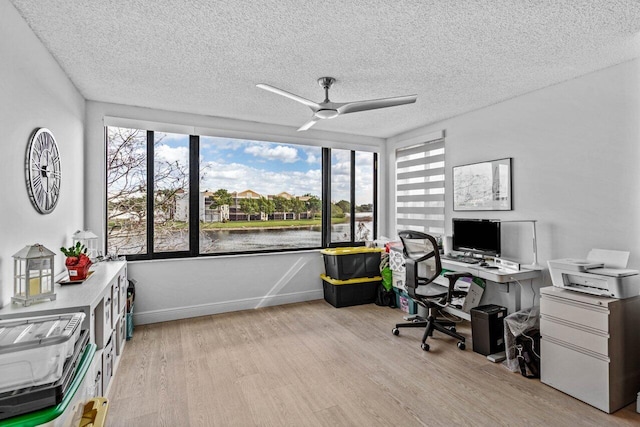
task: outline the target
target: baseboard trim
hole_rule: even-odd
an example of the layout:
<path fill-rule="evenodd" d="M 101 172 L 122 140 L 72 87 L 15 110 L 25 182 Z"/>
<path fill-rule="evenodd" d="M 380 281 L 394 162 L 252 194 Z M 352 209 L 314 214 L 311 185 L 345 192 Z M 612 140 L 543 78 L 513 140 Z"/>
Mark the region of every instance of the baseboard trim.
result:
<path fill-rule="evenodd" d="M 179 307 L 167 309 L 153 310 L 142 312 L 134 312 L 134 324 L 139 325 L 163 322 L 229 312 L 253 309 L 262 307 L 280 305 L 321 299 L 324 297 L 323 290 L 309 290 L 311 291 L 300 292 L 270 296 L 212 303 L 191 306 Z"/>

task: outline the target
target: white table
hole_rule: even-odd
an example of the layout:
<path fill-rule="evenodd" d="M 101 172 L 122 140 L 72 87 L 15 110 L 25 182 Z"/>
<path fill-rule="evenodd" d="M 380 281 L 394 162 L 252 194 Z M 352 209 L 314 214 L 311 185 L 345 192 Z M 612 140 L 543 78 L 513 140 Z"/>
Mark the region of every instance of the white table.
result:
<path fill-rule="evenodd" d="M 507 286 L 507 293 L 513 288 L 515 311 L 521 310 L 521 289 L 517 282 L 525 280 L 533 280 L 542 276 L 541 270 L 532 270 L 526 269 L 519 271 L 515 271 L 498 268 L 491 268 L 483 267 L 477 264 L 472 264 L 446 259 L 441 259 L 441 264 L 444 269 L 460 272 L 466 272 L 483 279 L 487 281 L 487 286 L 496 285 L 501 284 Z M 453 307 L 445 307 L 445 311 L 469 321 L 471 320 L 470 314 L 462 311 Z M 506 358 L 505 351 L 487 356 L 488 359 L 494 362 L 500 362 Z"/>
<path fill-rule="evenodd" d="M 532 280 L 541 277 L 541 270 L 530 270 L 526 269 L 519 271 L 515 271 L 499 268 L 492 268 L 482 267 L 477 264 L 472 264 L 446 259 L 441 259 L 441 264 L 444 269 L 460 272 L 466 272 L 490 282 L 507 285 L 507 291 L 510 292 L 513 286 L 515 311 L 521 310 L 521 293 L 520 286 L 517 285 L 517 282 L 525 280 Z M 471 320 L 467 314 L 466 320 Z"/>

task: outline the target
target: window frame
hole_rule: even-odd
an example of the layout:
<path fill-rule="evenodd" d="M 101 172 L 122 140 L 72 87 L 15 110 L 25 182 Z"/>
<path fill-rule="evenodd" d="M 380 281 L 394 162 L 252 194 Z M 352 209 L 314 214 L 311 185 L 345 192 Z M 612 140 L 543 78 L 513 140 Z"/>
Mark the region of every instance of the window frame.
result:
<path fill-rule="evenodd" d="M 146 215 L 146 253 L 136 254 L 123 254 L 128 261 L 204 257 L 212 257 L 236 255 L 263 254 L 314 250 L 331 247 L 354 246 L 363 246 L 366 242 L 355 242 L 355 231 L 356 152 L 369 152 L 373 154 L 372 174 L 373 198 L 372 204 L 373 208 L 372 222 L 373 232 L 373 240 L 377 239 L 378 225 L 378 151 L 350 150 L 350 230 L 350 241 L 331 243 L 331 147 L 321 146 L 322 156 L 321 160 L 322 182 L 321 196 L 322 200 L 321 242 L 320 246 L 294 248 L 200 253 L 200 220 L 199 216 L 200 172 L 200 135 L 189 134 L 189 228 L 188 238 L 189 250 L 155 252 L 154 243 L 154 197 L 148 197 L 155 192 L 154 180 L 155 168 L 154 162 L 155 148 L 154 140 L 156 131 L 146 129 L 146 176 L 147 192 Z M 108 127 L 122 127 L 124 126 L 104 126 L 105 150 L 105 159 L 108 155 Z M 104 249 L 108 249 L 109 229 L 108 220 L 104 225 L 105 234 Z M 304 145 L 288 142 L 258 140 L 279 144 Z M 105 198 L 107 198 L 109 189 L 105 178 Z M 108 217 L 108 204 L 105 202 L 105 219 Z M 108 173 L 108 162 L 105 162 L 105 177 Z M 129 127 L 133 129 L 145 130 L 135 127 Z"/>

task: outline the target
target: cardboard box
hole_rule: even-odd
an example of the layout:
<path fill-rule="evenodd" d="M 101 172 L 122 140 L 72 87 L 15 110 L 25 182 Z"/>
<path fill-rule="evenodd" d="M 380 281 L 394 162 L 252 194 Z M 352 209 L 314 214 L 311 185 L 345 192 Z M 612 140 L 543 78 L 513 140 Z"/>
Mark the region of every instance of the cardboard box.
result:
<path fill-rule="evenodd" d="M 401 290 L 406 292 L 406 273 L 404 272 L 400 272 L 392 270 L 392 283 L 393 287 Z"/>
<path fill-rule="evenodd" d="M 456 283 L 456 289 L 467 290 L 467 295 L 462 298 L 452 300 L 452 305 L 460 305 L 462 306 L 461 310 L 466 313 L 470 313 L 471 308 L 478 307 L 485 288 L 485 283 L 482 279 L 476 278 L 465 277 L 459 279 Z"/>

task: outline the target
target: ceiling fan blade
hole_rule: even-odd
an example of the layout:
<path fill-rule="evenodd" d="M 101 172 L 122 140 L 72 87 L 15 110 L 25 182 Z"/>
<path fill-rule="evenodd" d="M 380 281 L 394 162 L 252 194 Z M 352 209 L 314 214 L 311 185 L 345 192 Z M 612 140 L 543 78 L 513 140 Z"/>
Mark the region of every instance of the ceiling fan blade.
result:
<path fill-rule="evenodd" d="M 316 123 L 320 120 L 315 117 L 313 118 L 298 129 L 296 130 L 299 131 L 306 131 Z"/>
<path fill-rule="evenodd" d="M 320 109 L 320 105 L 317 103 L 307 99 L 291 93 L 269 85 L 265 84 L 256 84 L 257 87 L 280 95 L 301 103 L 311 108 L 314 112 Z"/>
<path fill-rule="evenodd" d="M 403 96 L 379 99 L 360 101 L 351 102 L 340 104 L 336 109 L 340 114 L 344 114 L 363 111 L 396 106 L 413 103 L 417 100 L 417 95 L 406 95 L 408 96 Z"/>

